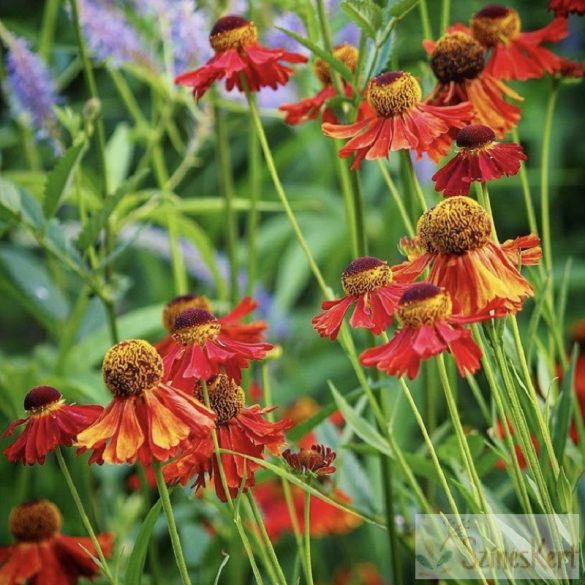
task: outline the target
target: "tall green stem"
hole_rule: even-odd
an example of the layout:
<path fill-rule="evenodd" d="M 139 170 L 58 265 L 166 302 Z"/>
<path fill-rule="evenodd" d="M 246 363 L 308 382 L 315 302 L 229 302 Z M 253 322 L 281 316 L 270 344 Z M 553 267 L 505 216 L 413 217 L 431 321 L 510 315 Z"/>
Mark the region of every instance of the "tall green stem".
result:
<path fill-rule="evenodd" d="M 440 33 L 441 35 L 445 33 L 448 26 L 449 26 L 450 14 L 450 0 L 442 0 L 441 17 L 441 28 Z"/>
<path fill-rule="evenodd" d="M 311 552 L 310 507 L 310 494 L 307 490 L 304 495 L 304 553 L 306 569 L 307 585 L 314 585 L 312 570 Z"/>
<path fill-rule="evenodd" d="M 154 461 L 153 465 L 157 486 L 160 496 L 163 509 L 167 520 L 168 530 L 174 554 L 183 585 L 191 585 L 191 581 L 189 575 L 180 540 L 170 499 L 170 495 L 161 470 L 160 464 Z"/>
<path fill-rule="evenodd" d="M 57 19 L 59 14 L 59 8 L 60 0 L 46 0 L 43 15 L 42 27 L 41 30 L 39 44 L 39 53 L 45 61 L 48 61 L 51 53 Z"/>
<path fill-rule="evenodd" d="M 559 89 L 555 82 L 549 96 L 544 123 L 541 162 L 541 218 L 544 256 L 546 269 L 550 273 L 552 270 L 552 255 L 551 244 L 550 221 L 549 181 L 550 149 L 553 119 Z"/>
<path fill-rule="evenodd" d="M 409 150 L 401 150 L 401 152 L 406 169 L 409 176 L 409 180 L 411 184 L 411 189 L 418 201 L 422 212 L 427 211 L 427 204 L 421 187 L 416 174 L 413 163 L 411 159 Z"/>
<path fill-rule="evenodd" d="M 220 182 L 225 198 L 227 250 L 230 268 L 230 299 L 233 307 L 236 305 L 239 297 L 238 284 L 237 239 L 237 228 L 236 217 L 233 205 L 233 201 L 235 197 L 235 192 L 232 173 L 230 151 L 225 118 L 218 106 L 214 106 L 214 114 L 217 144 L 217 154 L 220 177 Z"/>
<path fill-rule="evenodd" d="M 55 452 L 57 460 L 78 511 L 82 522 L 95 549 L 101 564 L 101 569 L 106 577 L 112 585 L 116 585 L 117 581 L 110 569 L 102 549 L 92 526 L 74 482 L 72 478 L 60 448 L 58 447 Z"/>
<path fill-rule="evenodd" d="M 355 228 L 354 229 L 356 234 L 358 255 L 361 257 L 367 255 L 367 242 L 365 228 L 365 221 L 363 199 L 363 195 L 359 178 L 357 171 L 351 175 L 353 203 L 353 217 L 355 224 Z"/>
<path fill-rule="evenodd" d="M 421 24 L 423 32 L 424 38 L 429 40 L 433 40 L 433 34 L 431 26 L 429 17 L 427 4 L 426 0 L 419 0 L 419 9 Z M 444 30 L 440 32 L 443 34 Z"/>
<path fill-rule="evenodd" d="M 259 144 L 253 120 L 250 120 L 248 151 L 249 192 L 250 206 L 248 215 L 247 228 L 248 258 L 247 293 L 252 294 L 255 286 L 257 275 L 257 262 L 256 235 L 259 217 L 258 208 L 258 203 L 261 198 L 261 191 L 260 157 Z"/>
<path fill-rule="evenodd" d="M 408 234 L 411 238 L 415 236 L 415 230 L 399 193 L 392 179 L 389 171 L 383 161 L 378 160 L 378 165 L 384 179 L 397 206 L 402 220 Z"/>
<path fill-rule="evenodd" d="M 525 163 L 521 161 L 519 174 L 521 183 L 524 201 L 529 225 L 531 233 L 538 234 L 538 229 L 535 210 L 533 204 L 529 182 Z M 514 142 L 518 144 L 520 143 L 517 127 L 512 130 L 512 137 Z"/>

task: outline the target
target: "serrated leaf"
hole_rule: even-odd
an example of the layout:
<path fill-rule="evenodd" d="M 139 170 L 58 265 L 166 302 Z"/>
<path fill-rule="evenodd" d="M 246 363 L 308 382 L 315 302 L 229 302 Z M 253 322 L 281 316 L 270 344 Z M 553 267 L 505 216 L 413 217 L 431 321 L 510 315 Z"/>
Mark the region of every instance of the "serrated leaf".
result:
<path fill-rule="evenodd" d="M 54 168 L 48 174 L 44 192 L 43 209 L 45 218 L 51 218 L 57 210 L 61 201 L 64 197 L 69 189 L 75 172 L 86 150 L 86 142 L 84 141 L 78 144 L 71 146 L 59 160 Z"/>
<path fill-rule="evenodd" d="M 390 15 L 394 17 L 399 19 L 406 15 L 406 14 L 418 4 L 420 0 L 397 0 L 391 7 L 389 11 Z"/>
<path fill-rule="evenodd" d="M 381 8 L 371 0 L 343 0 L 341 3 L 342 10 L 355 22 L 358 27 L 366 33 L 370 37 L 374 39 L 383 21 L 383 12 Z"/>
<path fill-rule="evenodd" d="M 128 563 L 124 581 L 126 585 L 140 585 L 142 577 L 149 544 L 156 522 L 160 514 L 162 506 L 160 498 L 152 507 L 148 513 L 142 524 L 133 547 Z"/>
<path fill-rule="evenodd" d="M 106 198 L 101 209 L 86 223 L 78 237 L 77 244 L 81 250 L 85 250 L 95 243 L 101 231 L 105 226 L 109 218 L 117 206 L 126 194 L 136 191 L 140 183 L 150 171 L 143 169 L 135 174 L 121 185 L 114 194 Z"/>
<path fill-rule="evenodd" d="M 387 441 L 383 437 L 374 427 L 357 413 L 348 403 L 335 387 L 333 383 L 329 380 L 329 386 L 335 401 L 346 422 L 359 437 L 365 442 L 390 458 L 392 454 Z"/>
<path fill-rule="evenodd" d="M 324 60 L 330 67 L 336 71 L 349 83 L 353 83 L 353 74 L 349 68 L 341 62 L 333 57 L 331 54 L 311 41 L 292 31 L 277 26 L 276 28 L 280 30 L 307 48 L 318 57 Z"/>

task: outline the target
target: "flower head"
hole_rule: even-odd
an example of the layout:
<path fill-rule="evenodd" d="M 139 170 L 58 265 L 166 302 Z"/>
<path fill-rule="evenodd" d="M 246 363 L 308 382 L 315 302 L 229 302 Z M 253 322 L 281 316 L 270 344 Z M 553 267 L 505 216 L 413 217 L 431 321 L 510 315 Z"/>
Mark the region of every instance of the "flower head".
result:
<path fill-rule="evenodd" d="M 386 329 L 391 322 L 398 301 L 408 282 L 412 281 L 419 274 L 411 274 L 404 265 L 390 267 L 387 262 L 374 257 L 361 257 L 351 262 L 342 274 L 342 287 L 346 295 L 341 299 L 323 302 L 322 307 L 325 311 L 313 318 L 312 323 L 314 328 L 321 336 L 336 339 L 342 325 L 344 316 L 352 305 L 356 305 L 350 321 L 351 327 L 363 327 L 371 330 L 377 335 Z"/>
<path fill-rule="evenodd" d="M 307 448 L 300 448 L 296 453 L 287 448 L 282 454 L 282 456 L 293 470 L 297 473 L 314 477 L 318 477 L 332 474 L 337 470 L 332 464 L 336 457 L 336 453 L 330 448 L 321 444 L 317 444 Z"/>
<path fill-rule="evenodd" d="M 241 78 L 244 78 L 248 89 L 254 93 L 263 87 L 270 87 L 275 90 L 280 85 L 286 85 L 292 73 L 291 69 L 281 64 L 281 61 L 292 63 L 303 63 L 308 60 L 305 56 L 280 49 L 268 49 L 259 44 L 257 30 L 254 23 L 240 16 L 228 15 L 217 20 L 210 33 L 209 42 L 216 54 L 203 66 L 193 71 L 179 75 L 174 82 L 193 88 L 193 93 L 199 100 L 215 81 L 226 78 L 226 88 L 229 92 L 236 86 L 240 92 L 244 90 Z"/>
<path fill-rule="evenodd" d="M 548 5 L 549 9 L 554 11 L 557 17 L 566 17 L 570 14 L 573 13 L 581 15 L 585 14 L 585 0 L 550 0 Z"/>
<path fill-rule="evenodd" d="M 435 183 L 436 191 L 446 196 L 457 195 L 468 195 L 471 183 L 477 181 L 482 183 L 505 176 L 513 176 L 519 172 L 521 161 L 527 159 L 520 145 L 513 143 L 503 143 L 495 141 L 495 133 L 491 128 L 481 125 L 470 125 L 459 131 L 456 141 L 459 151 L 449 162 L 435 173 L 432 179 Z"/>
<path fill-rule="evenodd" d="M 473 123 L 487 125 L 494 130 L 497 136 L 502 136 L 517 124 L 520 118 L 521 109 L 506 102 L 505 95 L 521 102 L 522 98 L 501 81 L 485 70 L 485 51 L 480 43 L 464 30 L 455 30 L 444 35 L 435 43 L 426 40 L 424 44 L 431 56 L 430 65 L 438 81 L 437 85 L 429 97 L 427 101 L 434 104 L 448 106 L 466 102 L 471 102 L 473 109 Z"/>
<path fill-rule="evenodd" d="M 278 110 L 285 112 L 284 122 L 293 125 L 316 119 L 323 109 L 323 121 L 336 123 L 337 119 L 331 109 L 326 108 L 327 101 L 338 95 L 332 84 L 330 65 L 322 59 L 317 59 L 315 66 L 315 74 L 324 87 L 314 96 L 304 99 L 297 103 L 281 105 Z M 358 50 L 350 44 L 343 44 L 336 47 L 333 52 L 333 56 L 347 66 L 351 71 L 355 71 L 358 58 Z M 346 97 L 351 97 L 354 89 L 348 84 L 344 82 L 344 89 Z"/>
<path fill-rule="evenodd" d="M 17 115 L 25 114 L 28 118 L 39 139 L 50 138 L 56 150 L 60 150 L 59 141 L 60 135 L 54 108 L 58 101 L 55 83 L 46 65 L 39 55 L 33 52 L 26 41 L 20 38 L 11 38 L 8 47 L 6 62 L 7 73 L 6 82 L 11 105 Z"/>
<path fill-rule="evenodd" d="M 411 74 L 401 71 L 383 73 L 370 80 L 366 90 L 366 98 L 369 109 L 357 123 L 347 125 L 323 124 L 322 128 L 325 135 L 337 138 L 351 138 L 339 152 L 341 159 L 356 154 L 352 168 L 358 168 L 363 159 L 370 160 L 388 157 L 389 152 L 404 149 L 413 149 L 420 158 L 425 151 L 435 162 L 447 152 L 452 140 L 449 135 L 453 129 L 462 128 L 471 119 L 472 109 L 470 104 L 462 103 L 452 107 L 437 107 L 421 102 L 422 91 L 418 82 Z"/>
<path fill-rule="evenodd" d="M 214 424 L 215 415 L 194 398 L 163 383 L 163 362 L 155 348 L 145 341 L 133 339 L 118 343 L 107 352 L 102 367 L 104 381 L 113 395 L 113 399 L 93 425 L 78 435 L 77 444 L 82 450 L 93 449 L 94 453 L 90 461 L 114 463 L 134 463 L 137 459 L 144 465 L 157 461 L 165 461 L 176 454 L 181 445 L 188 440 L 207 439 Z"/>
<path fill-rule="evenodd" d="M 241 369 L 249 366 L 249 360 L 263 359 L 268 351 L 272 349 L 272 345 L 253 340 L 259 339 L 266 325 L 262 322 L 246 324 L 240 322 L 241 317 L 249 312 L 255 305 L 249 298 L 246 304 L 241 304 L 231 313 L 220 320 L 207 310 L 202 308 L 190 308 L 183 311 L 176 317 L 171 332 L 172 342 L 164 347 L 159 346 L 165 365 L 166 378 L 172 380 L 182 389 L 186 382 L 193 388 L 193 381 L 207 378 L 218 373 L 221 366 L 238 382 L 241 378 Z"/>
<path fill-rule="evenodd" d="M 486 71 L 499 79 L 514 80 L 524 80 L 541 77 L 547 73 L 551 74 L 557 72 L 559 65 L 559 57 L 541 45 L 546 42 L 558 42 L 568 35 L 566 19 L 558 18 L 542 29 L 528 33 L 522 32 L 522 24 L 517 10 L 502 5 L 494 4 L 483 8 L 472 17 L 470 24 L 472 34 L 484 47 L 492 49 Z"/>
<path fill-rule="evenodd" d="M 72 445 L 78 434 L 94 422 L 103 410 L 102 406 L 94 405 L 70 405 L 65 402 L 59 391 L 52 387 L 46 386 L 38 386 L 29 391 L 24 400 L 24 408 L 27 412 L 27 417 L 23 419 L 18 419 L 10 424 L 3 437 L 11 436 L 18 426 L 24 425 L 24 430 L 12 445 L 4 451 L 5 456 L 12 462 L 22 461 L 24 464 L 31 465 L 36 463 L 43 464 L 48 453 L 61 446 L 67 447 Z"/>
<path fill-rule="evenodd" d="M 7 585 L 16 585 L 26 582 L 32 585 L 45 585 L 59 584 L 76 585 L 81 577 L 92 579 L 100 574 L 99 568 L 91 558 L 97 554 L 90 538 L 65 536 L 61 534 L 62 518 L 60 511 L 51 501 L 39 500 L 19 505 L 12 509 L 9 518 L 9 529 L 16 543 L 5 547 L 0 547 L 0 582 Z M 99 534 L 97 539 L 105 555 L 110 556 L 112 548 L 112 534 Z"/>
<path fill-rule="evenodd" d="M 461 327 L 462 323 L 478 320 L 488 319 L 490 315 L 466 320 L 454 310 L 451 295 L 444 289 L 429 283 L 418 283 L 410 286 L 400 299 L 397 316 L 401 326 L 390 341 L 380 346 L 368 349 L 361 354 L 360 361 L 366 366 L 374 366 L 390 375 L 402 376 L 406 374 L 410 379 L 414 379 L 418 373 L 421 361 L 444 352 L 451 352 L 461 375 L 477 371 L 480 366 L 481 351 L 471 337 L 471 332 Z"/>
<path fill-rule="evenodd" d="M 210 409 L 217 415 L 217 439 L 220 448 L 262 459 L 266 448 L 272 453 L 278 454 L 285 442 L 283 431 L 287 430 L 292 424 L 288 418 L 275 423 L 265 420 L 263 415 L 271 411 L 257 406 L 245 407 L 245 391 L 231 378 L 223 373 L 208 379 L 205 386 L 200 382 L 195 389 L 195 397 L 204 402 L 208 397 Z M 206 475 L 213 479 L 217 495 L 224 502 L 227 497 L 223 485 L 216 455 L 212 453 L 212 444 L 210 439 L 206 444 L 197 444 L 185 449 L 181 456 L 164 468 L 166 481 L 187 484 L 194 476 L 196 488 L 206 485 Z M 221 455 L 221 462 L 230 496 L 235 497 L 240 489 L 246 490 L 255 484 L 255 472 L 258 468 L 258 464 L 244 457 L 232 453 Z"/>
<path fill-rule="evenodd" d="M 416 239 L 406 243 L 411 252 L 412 270 L 421 271 L 430 264 L 429 283 L 445 288 L 460 306 L 461 314 L 468 316 L 480 315 L 487 307 L 497 305 L 499 310 L 509 314 L 520 310 L 525 299 L 533 295 L 533 289 L 529 282 L 519 273 L 518 266 L 538 263 L 541 255 L 538 238 L 533 235 L 509 240 L 500 245 L 491 239 L 491 222 L 488 214 L 476 201 L 464 196 L 453 196 L 445 199 L 421 216 L 418 222 Z"/>

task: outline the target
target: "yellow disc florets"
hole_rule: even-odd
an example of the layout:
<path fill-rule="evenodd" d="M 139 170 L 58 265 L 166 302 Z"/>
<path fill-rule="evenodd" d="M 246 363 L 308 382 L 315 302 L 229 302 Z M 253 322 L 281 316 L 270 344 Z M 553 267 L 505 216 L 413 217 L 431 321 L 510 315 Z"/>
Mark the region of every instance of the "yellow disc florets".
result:
<path fill-rule="evenodd" d="M 489 240 L 491 232 L 491 222 L 488 214 L 477 202 L 467 196 L 454 196 L 445 199 L 421 217 L 417 225 L 417 234 L 421 243 L 428 252 L 449 255 L 461 255 L 471 250 L 484 246 Z"/>
<path fill-rule="evenodd" d="M 164 369 L 162 359 L 154 347 L 146 341 L 137 339 L 131 339 L 119 343 L 112 347 L 106 354 L 103 361 L 102 370 L 105 383 L 114 395 L 118 397 L 125 397 L 138 395 L 147 390 L 156 386 L 161 382 Z"/>
<path fill-rule="evenodd" d="M 178 343 L 185 346 L 192 345 L 196 343 L 202 346 L 209 340 L 214 340 L 218 335 L 221 329 L 221 325 L 214 315 L 204 309 L 193 308 L 182 312 L 177 317 L 171 333 L 174 340 Z"/>
<path fill-rule="evenodd" d="M 212 306 L 208 299 L 203 295 L 188 294 L 175 297 L 167 304 L 163 310 L 162 317 L 162 323 L 166 330 L 170 333 L 174 326 L 175 321 L 179 314 L 188 309 L 197 308 L 204 309 L 210 313 L 212 310 Z"/>
<path fill-rule="evenodd" d="M 350 263 L 342 274 L 342 286 L 345 293 L 349 295 L 359 296 L 369 292 L 373 292 L 391 283 L 393 279 L 392 271 L 386 262 L 374 257 L 360 257 Z"/>
<path fill-rule="evenodd" d="M 353 46 L 349 44 L 343 44 L 336 47 L 333 52 L 334 58 L 346 65 L 353 73 L 357 65 L 358 57 L 358 50 Z M 315 63 L 315 73 L 318 79 L 326 86 L 332 84 L 330 65 L 322 59 L 317 59 Z"/>
<path fill-rule="evenodd" d="M 402 113 L 411 109 L 421 100 L 422 94 L 421 88 L 417 80 L 410 73 L 398 71 L 381 74 L 369 81 L 367 88 L 366 97 L 368 103 L 380 117 L 391 117 Z"/>
<path fill-rule="evenodd" d="M 20 505 L 12 509 L 9 518 L 9 528 L 11 533 L 16 540 L 22 542 L 38 542 L 49 538 L 56 534 L 60 531 L 62 524 L 62 517 L 58 508 L 51 502 L 47 500 L 40 500 Z"/>
<path fill-rule="evenodd" d="M 237 416 L 245 404 L 245 394 L 243 389 L 231 378 L 224 374 L 220 374 L 207 381 L 207 390 L 209 398 L 209 406 L 217 415 L 217 421 L 219 425 L 225 423 Z M 196 388 L 195 394 L 197 399 L 205 404 L 205 399 L 202 385 L 199 383 Z"/>
<path fill-rule="evenodd" d="M 257 42 L 257 30 L 254 23 L 242 17 L 234 15 L 229 15 L 221 18 L 216 22 L 210 33 L 209 40 L 212 47 L 216 53 L 223 52 L 232 49 L 239 50 Z"/>
<path fill-rule="evenodd" d="M 411 286 L 401 297 L 397 311 L 397 316 L 400 322 L 404 327 L 413 328 L 419 328 L 425 325 L 433 325 L 437 322 L 447 319 L 452 313 L 452 303 L 449 294 L 443 289 L 432 284 L 424 283 L 419 283 Z"/>
<path fill-rule="evenodd" d="M 305 396 L 296 400 L 284 410 L 284 417 L 292 420 L 295 425 L 297 425 L 307 421 L 319 411 L 320 407 L 316 401 L 312 397 Z"/>
<path fill-rule="evenodd" d="M 521 30 L 521 21 L 518 12 L 513 9 L 500 5 L 489 5 L 476 13 L 471 20 L 470 26 L 474 37 L 484 46 L 489 47 L 508 42 L 519 34 Z"/>
<path fill-rule="evenodd" d="M 430 65 L 437 79 L 443 83 L 458 82 L 476 78 L 483 70 L 485 65 L 484 58 L 484 50 L 480 44 L 468 34 L 461 32 L 456 32 L 442 36 L 437 43 L 431 57 Z"/>

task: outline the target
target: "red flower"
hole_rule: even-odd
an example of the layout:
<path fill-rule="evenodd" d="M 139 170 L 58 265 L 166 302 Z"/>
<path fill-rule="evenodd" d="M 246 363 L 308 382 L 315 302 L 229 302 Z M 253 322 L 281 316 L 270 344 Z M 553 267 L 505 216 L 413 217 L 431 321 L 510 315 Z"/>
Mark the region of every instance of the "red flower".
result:
<path fill-rule="evenodd" d="M 328 63 L 321 59 L 317 59 L 315 66 L 315 74 L 324 87 L 316 95 L 294 104 L 284 104 L 278 109 L 286 113 L 284 120 L 287 124 L 296 125 L 317 118 L 327 101 L 338 95 L 332 84 L 331 73 Z M 348 44 L 342 44 L 334 49 L 333 56 L 348 67 L 351 71 L 355 71 L 358 58 L 358 52 L 356 48 Z M 331 109 L 325 109 L 323 115 L 323 121 L 336 123 L 337 120 Z M 344 83 L 344 89 L 346 97 L 351 97 L 353 93 L 351 86 Z"/>
<path fill-rule="evenodd" d="M 458 195 L 468 195 L 472 181 L 485 182 L 505 176 L 511 176 L 517 174 L 520 168 L 520 161 L 528 159 L 520 145 L 513 143 L 505 143 L 495 142 L 495 134 L 492 129 L 481 125 L 470 125 L 459 131 L 456 142 L 460 150 L 447 164 L 436 172 L 432 179 L 435 183 L 435 191 L 442 192 L 445 196 Z"/>
<path fill-rule="evenodd" d="M 122 464 L 133 463 L 138 459 L 145 466 L 155 461 L 165 461 L 174 456 L 184 443 L 195 440 L 208 438 L 214 425 L 215 415 L 194 398 L 167 385 L 162 383 L 163 371 L 162 359 L 153 347 L 144 340 L 126 340 L 112 347 L 105 356 L 102 368 L 105 383 L 114 395 L 113 399 L 93 425 L 78 435 L 77 442 L 82 451 L 89 449 L 95 450 L 89 462 Z"/>
<path fill-rule="evenodd" d="M 283 419 L 276 423 L 265 420 L 262 416 L 273 409 L 261 409 L 257 404 L 246 408 L 244 391 L 235 381 L 223 373 L 207 381 L 210 408 L 217 414 L 217 437 L 220 448 L 262 459 L 266 447 L 272 454 L 278 454 L 285 442 L 283 432 L 292 426 L 290 419 Z M 195 487 L 205 486 L 207 476 L 214 479 L 215 492 L 222 501 L 226 501 L 226 495 L 222 483 L 216 455 L 211 453 L 212 444 L 210 439 L 206 445 L 197 444 L 186 448 L 181 456 L 164 468 L 165 480 L 171 483 L 178 482 L 185 485 L 196 475 Z M 231 497 L 235 497 L 242 486 L 245 491 L 255 484 L 255 472 L 258 468 L 258 464 L 244 457 L 231 454 L 221 454 L 221 460 L 226 480 Z M 198 384 L 196 396 L 203 401 L 203 388 Z"/>
<path fill-rule="evenodd" d="M 549 5 L 548 4 L 549 9 L 554 11 L 557 17 L 567 17 L 571 13 L 581 14 L 579 15 L 585 14 L 585 0 L 550 0 Z"/>
<path fill-rule="evenodd" d="M 376 566 L 371 563 L 359 563 L 350 569 L 346 568 L 339 569 L 336 573 L 333 580 L 332 585 L 386 585 Z"/>
<path fill-rule="evenodd" d="M 521 309 L 525 299 L 534 295 L 532 285 L 519 273 L 518 266 L 537 264 L 541 256 L 538 237 L 534 235 L 526 236 L 498 244 L 491 239 L 491 221 L 485 210 L 473 199 L 463 196 L 454 196 L 443 199 L 437 206 L 424 213 L 417 223 L 417 238 L 413 241 L 406 240 L 405 245 L 410 249 L 411 269 L 421 271 L 429 264 L 431 268 L 427 280 L 437 286 L 445 288 L 457 302 L 463 315 L 472 316 L 482 313 L 487 307 L 497 304 L 502 312 L 515 313 Z"/>
<path fill-rule="evenodd" d="M 462 103 L 470 102 L 473 108 L 472 123 L 485 125 L 493 129 L 497 136 L 501 137 L 517 125 L 521 115 L 521 109 L 505 101 L 504 95 L 521 102 L 523 98 L 485 69 L 484 48 L 469 34 L 459 29 L 446 34 L 436 42 L 425 41 L 424 46 L 431 54 L 430 66 L 439 82 L 426 102 L 441 106 L 452 106 Z"/>
<path fill-rule="evenodd" d="M 471 337 L 471 331 L 461 328 L 462 324 L 491 318 L 488 313 L 472 317 L 464 317 L 459 313 L 454 313 L 452 299 L 446 290 L 429 283 L 418 283 L 413 285 L 402 295 L 397 313 L 401 327 L 390 341 L 380 346 L 368 349 L 361 354 L 360 359 L 362 364 L 369 367 L 374 366 L 390 375 L 401 377 L 405 374 L 411 379 L 417 378 L 421 361 L 444 352 L 450 352 L 454 358 L 461 376 L 475 372 L 480 368 L 481 351 Z"/>
<path fill-rule="evenodd" d="M 470 25 L 473 36 L 485 47 L 492 51 L 486 69 L 488 73 L 505 80 L 524 80 L 543 77 L 546 73 L 552 74 L 559 69 L 559 57 L 541 45 L 546 42 L 558 42 L 568 35 L 567 22 L 565 18 L 557 18 L 540 30 L 529 32 L 521 32 L 521 20 L 516 10 L 500 5 L 488 5 L 473 16 Z"/>
<path fill-rule="evenodd" d="M 265 527 L 268 535 L 273 542 L 277 541 L 283 533 L 293 533 L 293 525 L 281 483 L 276 480 L 270 480 L 255 487 L 253 491 L 254 497 L 262 511 Z M 342 535 L 351 532 L 362 524 L 362 520 L 356 515 L 338 508 L 312 495 L 310 499 L 311 514 L 310 531 L 312 537 L 325 537 L 331 535 Z M 300 531 L 304 531 L 304 491 L 299 487 L 291 485 L 294 514 Z M 339 488 L 335 488 L 330 496 L 334 500 L 342 504 L 350 504 L 352 499 Z"/>
<path fill-rule="evenodd" d="M 280 60 L 291 63 L 303 63 L 308 60 L 305 56 L 295 53 L 290 53 L 282 49 L 269 49 L 258 44 L 256 27 L 253 23 L 239 16 L 229 15 L 219 19 L 212 28 L 209 39 L 215 54 L 205 65 L 194 71 L 176 76 L 175 83 L 193 88 L 193 94 L 199 100 L 216 80 L 225 78 L 227 91 L 231 91 L 234 87 L 243 92 L 242 77 L 246 80 L 246 84 L 250 91 L 255 92 L 264 87 L 275 89 L 280 85 L 286 85 L 292 73 L 291 69 L 281 64 Z"/>
<path fill-rule="evenodd" d="M 359 168 L 361 161 L 388 158 L 389 152 L 404 149 L 414 149 L 420 158 L 425 151 L 435 162 L 446 153 L 452 141 L 450 134 L 452 130 L 462 128 L 470 121 L 472 114 L 471 104 L 463 103 L 450 107 L 438 107 L 421 102 L 422 91 L 416 79 L 407 72 L 385 72 L 369 81 L 366 92 L 366 97 L 370 112 L 364 115 L 363 119 L 349 125 L 323 124 L 322 129 L 325 135 L 341 139 L 352 138 L 339 152 L 340 158 L 346 158 L 355 153 L 355 159 L 352 168 Z"/>
<path fill-rule="evenodd" d="M 309 448 L 301 448 L 297 451 L 293 452 L 288 448 L 282 453 L 282 457 L 286 460 L 289 466 L 296 472 L 300 474 L 306 474 L 318 477 L 334 473 L 337 469 L 330 464 L 336 459 L 336 454 L 332 449 L 321 444 L 313 445 Z"/>
<path fill-rule="evenodd" d="M 265 343 L 248 341 L 248 339 L 259 334 L 252 323 L 249 330 L 245 324 L 239 324 L 237 316 L 228 318 L 224 323 L 206 310 L 194 308 L 185 310 L 176 317 L 171 334 L 173 341 L 164 349 L 163 358 L 165 369 L 165 378 L 172 381 L 175 386 L 190 392 L 196 380 L 206 379 L 219 372 L 222 366 L 228 374 L 239 382 L 241 378 L 241 369 L 249 366 L 249 360 L 262 360 L 273 345 Z"/>
<path fill-rule="evenodd" d="M 386 329 L 390 324 L 399 299 L 408 285 L 404 284 L 412 281 L 419 274 L 410 272 L 407 265 L 389 267 L 387 262 L 374 257 L 361 257 L 351 262 L 342 274 L 342 287 L 346 295 L 340 299 L 322 302 L 322 308 L 324 312 L 313 318 L 312 323 L 314 328 L 321 337 L 328 337 L 335 340 L 340 330 L 345 315 L 352 305 L 356 305 L 349 324 L 355 328 L 361 327 L 371 329 L 376 336 Z"/>
<path fill-rule="evenodd" d="M 25 464 L 30 465 L 36 463 L 43 464 L 47 454 L 60 446 L 70 447 L 79 433 L 93 423 L 104 409 L 99 405 L 69 405 L 65 403 L 60 393 L 54 388 L 47 386 L 38 386 L 29 391 L 24 400 L 24 408 L 28 413 L 26 418 L 13 421 L 1 438 L 10 437 L 18 426 L 25 425 L 24 430 L 14 443 L 3 452 L 11 462 L 21 461 Z"/>
<path fill-rule="evenodd" d="M 0 584 L 5 585 L 22 585 L 25 581 L 29 585 L 77 585 L 80 578 L 95 578 L 100 574 L 100 570 L 91 557 L 97 553 L 90 538 L 70 537 L 60 533 L 62 518 L 59 510 L 54 504 L 46 500 L 41 500 L 21 505 L 12 509 L 9 520 L 10 531 L 17 543 L 0 548 Z M 112 534 L 101 534 L 96 537 L 105 555 L 110 557 L 112 548 Z"/>
<path fill-rule="evenodd" d="M 524 470 L 527 466 L 526 458 L 519 444 L 514 443 L 514 451 L 520 468 Z M 496 436 L 501 439 L 505 439 L 505 435 L 504 426 L 501 420 L 497 420 L 495 431 Z M 531 434 L 531 440 L 535 448 L 537 455 L 540 451 L 538 442 L 535 436 Z M 500 459 L 496 461 L 496 467 L 501 470 L 506 470 L 506 465 L 503 460 Z M 511 437 L 514 437 L 515 431 L 511 423 L 507 421 L 508 432 Z"/>

